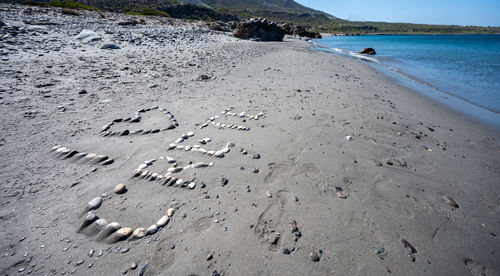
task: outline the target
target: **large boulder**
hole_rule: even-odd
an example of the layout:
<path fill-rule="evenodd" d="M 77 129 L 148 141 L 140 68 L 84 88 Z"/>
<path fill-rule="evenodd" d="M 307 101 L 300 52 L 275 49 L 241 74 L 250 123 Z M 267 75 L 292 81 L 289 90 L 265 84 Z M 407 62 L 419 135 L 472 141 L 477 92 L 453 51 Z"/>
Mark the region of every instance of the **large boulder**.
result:
<path fill-rule="evenodd" d="M 282 41 L 285 34 L 285 30 L 283 28 L 279 27 L 277 23 L 268 21 L 267 19 L 251 19 L 247 21 L 242 21 L 236 28 L 233 32 L 233 36 L 243 39 L 257 39 L 263 41 Z"/>
<path fill-rule="evenodd" d="M 370 55 L 375 55 L 376 53 L 376 51 L 372 48 L 365 48 L 363 49 L 358 52 L 359 54 Z"/>

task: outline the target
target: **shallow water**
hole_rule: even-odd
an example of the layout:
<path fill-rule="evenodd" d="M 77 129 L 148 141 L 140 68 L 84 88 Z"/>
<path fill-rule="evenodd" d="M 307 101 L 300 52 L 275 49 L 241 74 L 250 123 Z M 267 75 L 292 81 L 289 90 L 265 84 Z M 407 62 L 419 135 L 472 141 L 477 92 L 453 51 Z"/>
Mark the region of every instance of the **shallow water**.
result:
<path fill-rule="evenodd" d="M 500 35 L 381 35 L 379 36 L 337 36 L 327 37 L 313 41 L 318 44 L 315 48 L 370 61 L 391 69 L 403 76 L 433 89 L 453 96 L 500 115 Z M 373 56 L 365 56 L 355 53 L 365 47 L 371 47 L 375 49 L 377 54 Z"/>

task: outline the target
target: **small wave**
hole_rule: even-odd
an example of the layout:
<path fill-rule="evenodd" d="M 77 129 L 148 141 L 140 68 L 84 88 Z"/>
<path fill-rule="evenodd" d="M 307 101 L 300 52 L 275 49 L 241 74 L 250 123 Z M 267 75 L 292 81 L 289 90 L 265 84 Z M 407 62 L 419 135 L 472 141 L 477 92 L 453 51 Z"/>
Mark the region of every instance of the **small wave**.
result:
<path fill-rule="evenodd" d="M 380 64 L 380 62 L 377 58 L 364 55 L 355 52 L 347 49 L 328 47 L 319 43 L 314 42 L 313 40 L 307 41 L 315 47 L 317 48 L 321 48 L 317 50 L 329 50 L 329 51 L 348 56 L 367 61 L 374 62 Z"/>

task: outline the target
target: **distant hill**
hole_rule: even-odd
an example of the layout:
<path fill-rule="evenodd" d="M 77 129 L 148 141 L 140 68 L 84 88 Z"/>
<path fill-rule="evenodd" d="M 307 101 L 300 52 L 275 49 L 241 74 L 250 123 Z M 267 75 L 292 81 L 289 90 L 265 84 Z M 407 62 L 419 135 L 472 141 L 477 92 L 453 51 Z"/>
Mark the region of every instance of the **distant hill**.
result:
<path fill-rule="evenodd" d="M 262 17 L 274 21 L 298 24 L 312 31 L 327 33 L 337 33 L 354 35 L 359 34 L 381 34 L 385 33 L 396 34 L 416 34 L 433 33 L 437 34 L 464 33 L 500 33 L 500 27 L 488 27 L 445 25 L 433 25 L 402 23 L 368 22 L 351 21 L 339 19 L 327 13 L 303 6 L 292 0 L 76 0 L 76 2 L 103 10 L 118 12 L 126 12 L 132 14 L 155 15 L 167 15 L 177 18 L 211 21 L 231 21 L 239 18 Z M 53 5 L 55 1 L 58 6 L 74 7 L 75 2 L 68 0 L 0 0 L 0 2 L 22 3 L 28 1 Z"/>
<path fill-rule="evenodd" d="M 332 19 L 335 17 L 324 12 L 312 9 L 313 8 L 306 7 L 292 0 L 184 0 L 184 2 L 198 3 L 198 4 L 202 3 L 212 8 L 220 10 L 246 11 L 253 12 L 284 12 L 294 14 L 302 15 L 306 14 L 315 15 L 320 15 L 325 16 Z"/>

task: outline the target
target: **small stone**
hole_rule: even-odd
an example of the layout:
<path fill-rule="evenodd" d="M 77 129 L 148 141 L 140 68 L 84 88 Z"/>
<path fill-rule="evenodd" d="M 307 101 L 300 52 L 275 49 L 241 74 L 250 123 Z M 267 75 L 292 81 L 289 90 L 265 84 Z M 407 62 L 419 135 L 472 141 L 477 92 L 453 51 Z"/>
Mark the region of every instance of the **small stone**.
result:
<path fill-rule="evenodd" d="M 289 249 L 288 248 L 284 248 L 282 252 L 284 253 L 282 254 L 289 255 L 291 253 Z"/>
<path fill-rule="evenodd" d="M 320 258 L 320 257 L 316 251 L 312 251 L 309 256 L 312 261 L 315 262 L 319 262 Z"/>
<path fill-rule="evenodd" d="M 389 160 L 385 162 L 387 163 L 385 164 L 392 166 L 393 166 L 393 162 Z"/>
<path fill-rule="evenodd" d="M 84 261 L 85 260 L 82 259 L 78 260 L 75 264 L 75 266 L 78 266 L 84 263 Z"/>
<path fill-rule="evenodd" d="M 141 276 L 144 275 L 145 272 L 147 267 L 149 264 L 149 262 L 145 263 L 147 264 L 144 264 L 138 272 L 137 276 Z"/>
<path fill-rule="evenodd" d="M 102 199 L 101 197 L 97 197 L 88 202 L 88 207 L 91 211 L 92 210 L 96 209 L 100 207 L 102 203 Z"/>
<path fill-rule="evenodd" d="M 135 270 L 137 267 L 137 263 L 134 262 L 132 263 L 130 268 L 133 270 Z"/>
<path fill-rule="evenodd" d="M 193 137 L 194 135 L 194 133 L 192 132 L 187 132 L 186 136 L 189 137 Z"/>
<path fill-rule="evenodd" d="M 272 193 L 268 190 L 267 189 L 266 194 L 268 198 L 272 198 Z"/>
<path fill-rule="evenodd" d="M 125 248 L 120 251 L 122 253 L 127 253 L 130 249 L 131 248 Z"/>
<path fill-rule="evenodd" d="M 192 189 L 194 189 L 196 186 L 195 182 L 190 182 L 192 183 L 188 184 L 187 188 Z"/>
<path fill-rule="evenodd" d="M 353 140 L 353 137 L 351 136 L 346 136 L 346 140 L 351 141 Z"/>
<path fill-rule="evenodd" d="M 338 192 L 337 193 L 337 197 L 341 198 L 342 199 L 346 199 L 347 197 L 347 195 L 340 191 Z"/>
<path fill-rule="evenodd" d="M 134 239 L 138 239 L 142 238 L 146 235 L 145 233 L 145 229 L 143 228 L 138 228 L 134 230 L 132 236 Z"/>
<path fill-rule="evenodd" d="M 117 185 L 116 185 L 113 191 L 114 193 L 119 194 L 125 193 L 126 189 L 126 188 L 125 184 L 121 183 Z"/>
<path fill-rule="evenodd" d="M 109 50 L 120 49 L 120 47 L 114 43 L 110 42 L 108 42 L 104 43 L 101 47 L 101 49 L 107 49 Z"/>
<path fill-rule="evenodd" d="M 381 254 L 385 252 L 385 248 L 383 247 L 377 247 L 376 249 L 375 247 L 374 253 L 379 254 Z"/>
<path fill-rule="evenodd" d="M 152 225 L 146 230 L 145 234 L 147 235 L 151 235 L 157 232 L 158 231 L 158 227 L 155 223 L 154 225 Z"/>
<path fill-rule="evenodd" d="M 173 208 L 169 208 L 167 211 L 167 215 L 168 217 L 172 217 L 174 215 L 175 211 L 175 209 Z"/>
<path fill-rule="evenodd" d="M 260 154 L 256 153 L 258 154 L 255 154 L 251 157 L 254 159 L 260 159 Z"/>
<path fill-rule="evenodd" d="M 296 196 L 293 197 L 294 201 L 299 201 L 299 198 Z"/>
<path fill-rule="evenodd" d="M 209 261 L 213 259 L 213 254 L 210 253 L 207 257 L 206 259 Z"/>
<path fill-rule="evenodd" d="M 228 179 L 227 179 L 223 177 L 222 176 L 221 181 L 222 186 L 224 186 L 228 184 Z"/>
<path fill-rule="evenodd" d="M 291 229 L 292 233 L 298 231 L 298 228 L 296 224 L 292 224 Z"/>
<path fill-rule="evenodd" d="M 131 235 L 133 230 L 131 229 L 133 228 L 125 227 L 123 228 L 118 229 L 115 233 L 116 234 L 120 237 L 123 238 L 125 238 Z"/>
<path fill-rule="evenodd" d="M 162 217 L 157 221 L 156 225 L 159 227 L 163 227 L 168 224 L 169 220 L 169 219 L 168 215 L 166 215 Z"/>
<path fill-rule="evenodd" d="M 447 204 L 448 204 L 453 207 L 458 208 L 459 208 L 459 206 L 456 201 L 452 198 L 448 196 L 443 196 L 443 198 Z"/>
<path fill-rule="evenodd" d="M 254 168 L 253 171 L 253 173 L 259 173 L 259 169 L 258 168 Z"/>

